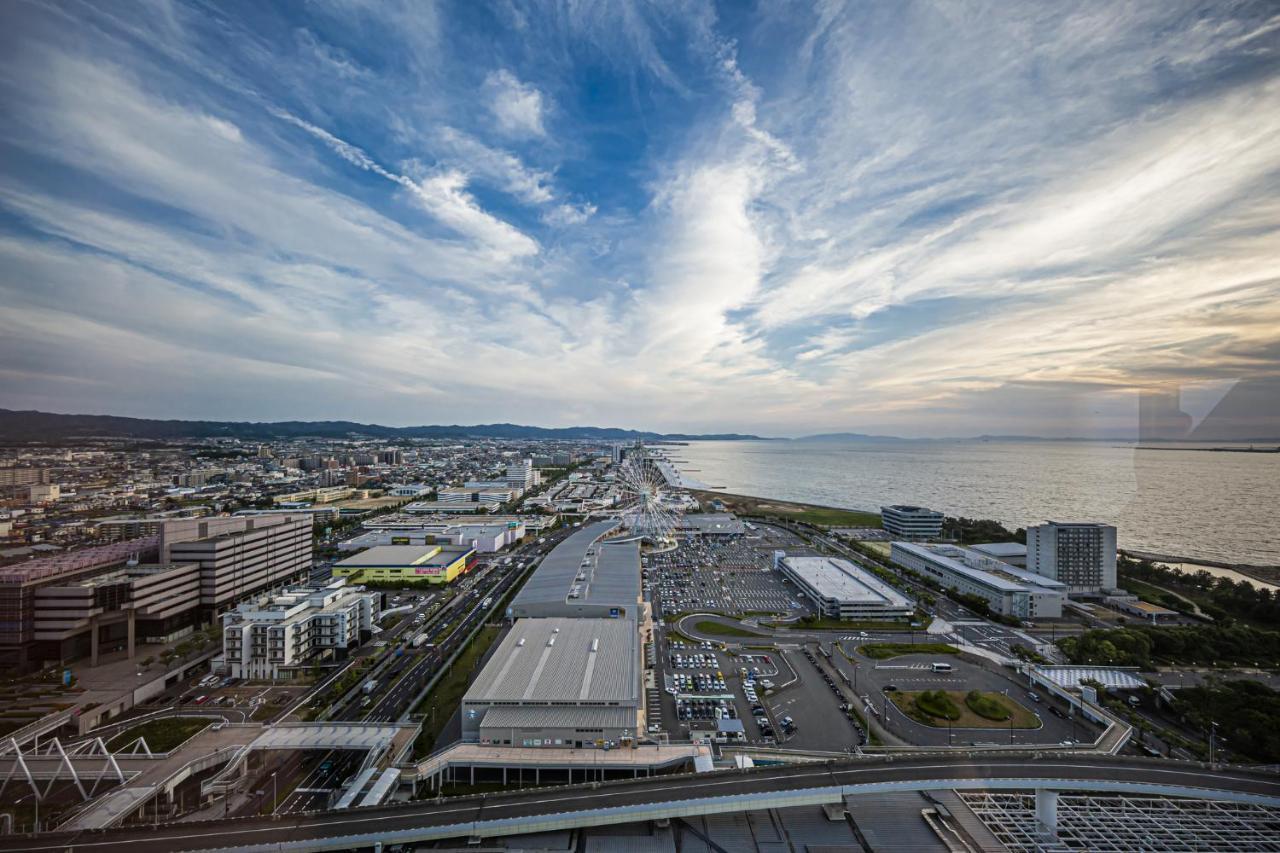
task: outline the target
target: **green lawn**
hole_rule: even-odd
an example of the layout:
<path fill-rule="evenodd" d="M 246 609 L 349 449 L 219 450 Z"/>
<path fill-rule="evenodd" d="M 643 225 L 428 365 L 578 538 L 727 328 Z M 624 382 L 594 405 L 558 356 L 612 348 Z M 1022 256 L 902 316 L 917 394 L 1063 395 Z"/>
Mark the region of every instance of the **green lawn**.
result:
<path fill-rule="evenodd" d="M 999 693 L 985 693 L 957 691 L 897 691 L 889 694 L 891 701 L 911 718 L 925 725 L 945 728 L 949 724 L 955 728 L 1036 729 L 1042 724 L 1035 714 L 1011 698 Z M 982 708 L 983 714 L 973 708 L 975 703 Z"/>
<path fill-rule="evenodd" d="M 911 654 L 952 655 L 957 654 L 959 650 L 952 645 L 940 643 L 872 643 L 859 646 L 857 650 L 867 657 L 878 660 L 883 660 Z"/>
<path fill-rule="evenodd" d="M 112 738 L 107 744 L 109 749 L 118 750 L 128 747 L 139 738 L 144 738 L 149 749 L 154 753 L 169 752 L 211 724 L 214 719 L 206 718 L 177 717 L 151 720 L 128 729 Z"/>
<path fill-rule="evenodd" d="M 695 623 L 694 629 L 702 633 L 720 636 L 745 637 L 759 637 L 763 635 L 733 625 L 711 620 L 704 620 Z"/>
<path fill-rule="evenodd" d="M 700 501 L 720 500 L 727 510 L 740 515 L 762 517 L 771 516 L 826 527 L 858 527 L 881 528 L 881 517 L 875 513 L 746 496 L 696 490 L 695 495 Z"/>
<path fill-rule="evenodd" d="M 414 709 L 413 713 L 427 716 L 414 746 L 414 756 L 419 759 L 430 754 L 440 733 L 465 693 L 474 670 L 502 630 L 495 626 L 485 626 L 480 630 L 454 663 L 449 673 L 445 675 Z M 435 709 L 433 722 L 431 715 L 433 705 Z"/>

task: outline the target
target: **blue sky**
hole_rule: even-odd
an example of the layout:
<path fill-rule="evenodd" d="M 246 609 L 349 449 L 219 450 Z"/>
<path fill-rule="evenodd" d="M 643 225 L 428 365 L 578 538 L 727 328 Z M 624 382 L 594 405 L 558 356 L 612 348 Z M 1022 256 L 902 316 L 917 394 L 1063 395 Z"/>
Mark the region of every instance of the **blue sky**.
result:
<path fill-rule="evenodd" d="M 1136 389 L 1173 384 L 1209 399 L 1237 379 L 1280 370 L 1280 13 L 1272 3 L 550 2 L 56 2 L 13 1 L 0 10 L 0 406 L 54 411 L 217 419 L 349 419 L 393 424 L 511 422 L 794 435 L 847 429 L 908 435 L 1107 434 L 1131 427 Z"/>

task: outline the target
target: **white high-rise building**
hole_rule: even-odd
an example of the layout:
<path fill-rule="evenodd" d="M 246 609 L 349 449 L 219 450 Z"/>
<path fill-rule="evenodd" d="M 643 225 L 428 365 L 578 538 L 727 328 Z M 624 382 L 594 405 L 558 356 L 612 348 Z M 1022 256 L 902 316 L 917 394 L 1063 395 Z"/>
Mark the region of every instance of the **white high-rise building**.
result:
<path fill-rule="evenodd" d="M 1115 526 L 1093 522 L 1063 522 L 1049 521 L 1042 525 L 1027 528 L 1027 569 L 1037 574 L 1059 581 L 1073 594 L 1093 594 L 1116 588 L 1117 532 Z"/>
<path fill-rule="evenodd" d="M 522 494 L 532 488 L 536 483 L 537 475 L 531 459 L 525 458 L 507 466 L 506 471 L 506 483 L 511 489 L 516 490 L 518 494 Z"/>

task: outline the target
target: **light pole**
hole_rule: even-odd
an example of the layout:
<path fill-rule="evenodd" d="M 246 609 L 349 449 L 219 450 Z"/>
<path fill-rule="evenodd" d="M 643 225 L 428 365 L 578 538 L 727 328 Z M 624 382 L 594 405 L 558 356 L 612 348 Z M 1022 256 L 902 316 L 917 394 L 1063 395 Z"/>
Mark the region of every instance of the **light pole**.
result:
<path fill-rule="evenodd" d="M 277 809 L 278 797 L 278 787 L 277 772 L 273 770 L 271 777 L 273 784 L 272 814 L 274 815 Z"/>

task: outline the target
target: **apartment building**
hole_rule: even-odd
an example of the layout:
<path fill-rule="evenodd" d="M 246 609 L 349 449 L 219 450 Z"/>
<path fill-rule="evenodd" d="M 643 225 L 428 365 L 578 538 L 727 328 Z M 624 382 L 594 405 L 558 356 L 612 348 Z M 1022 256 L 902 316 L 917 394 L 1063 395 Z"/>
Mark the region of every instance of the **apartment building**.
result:
<path fill-rule="evenodd" d="M 223 640 L 222 666 L 229 676 L 260 680 L 289 678 L 305 667 L 328 658 L 339 657 L 369 634 L 380 615 L 381 594 L 348 585 L 347 579 L 338 578 L 323 586 L 304 586 L 254 598 L 222 614 Z"/>

